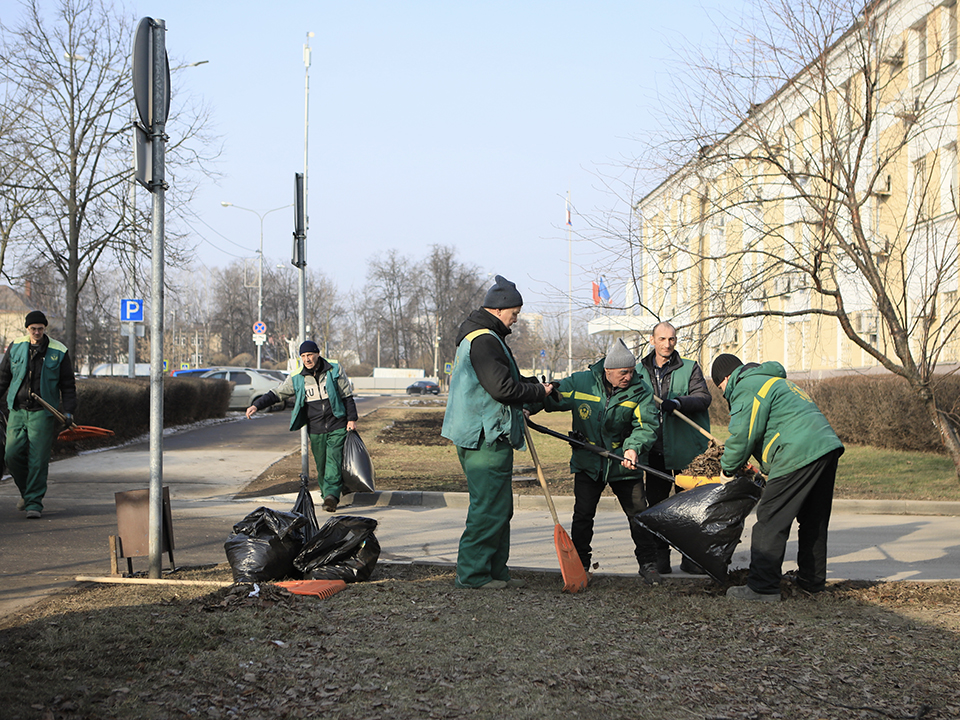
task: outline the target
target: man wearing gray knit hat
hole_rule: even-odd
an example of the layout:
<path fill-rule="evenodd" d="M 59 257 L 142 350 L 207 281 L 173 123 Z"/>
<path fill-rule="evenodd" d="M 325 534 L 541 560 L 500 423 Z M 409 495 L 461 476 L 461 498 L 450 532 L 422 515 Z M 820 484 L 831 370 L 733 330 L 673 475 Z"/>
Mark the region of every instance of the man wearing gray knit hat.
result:
<path fill-rule="evenodd" d="M 643 473 L 634 463 L 646 463 L 647 454 L 656 439 L 657 415 L 650 386 L 635 374 L 636 357 L 619 338 L 613 343 L 605 357 L 592 364 L 587 370 L 574 373 L 560 382 L 556 391 L 539 404 L 528 404 L 529 411 L 571 411 L 573 431 L 579 432 L 589 442 L 626 458 L 628 462 L 618 463 L 582 448 L 573 448 L 570 465 L 574 478 L 575 502 L 570 536 L 588 574 L 591 566 L 594 520 L 599 500 L 608 482 L 627 517 L 641 576 L 648 584 L 657 585 L 662 581 L 656 567 L 656 549 L 652 537 L 632 522 L 632 518 L 647 507 L 644 491 Z"/>

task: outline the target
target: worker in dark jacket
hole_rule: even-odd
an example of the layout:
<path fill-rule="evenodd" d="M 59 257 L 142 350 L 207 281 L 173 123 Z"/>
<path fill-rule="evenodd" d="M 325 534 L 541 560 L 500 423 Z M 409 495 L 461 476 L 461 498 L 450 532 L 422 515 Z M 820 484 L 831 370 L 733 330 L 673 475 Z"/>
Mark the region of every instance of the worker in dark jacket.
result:
<path fill-rule="evenodd" d="M 599 500 L 608 482 L 628 520 L 640 574 L 647 584 L 658 585 L 662 580 L 656 566 L 656 549 L 652 536 L 631 520 L 648 507 L 644 496 L 643 473 L 635 464 L 647 464 L 647 453 L 657 437 L 657 415 L 650 386 L 635 374 L 636 358 L 619 338 L 604 358 L 591 365 L 588 370 L 574 373 L 560 382 L 556 391 L 545 400 L 542 406 L 546 411 L 567 411 L 571 413 L 573 429 L 592 444 L 624 457 L 623 463 L 605 458 L 587 449 L 573 447 L 569 469 L 574 475 L 574 508 L 571 529 L 571 538 L 586 571 L 590 572 L 594 520 Z M 538 411 L 541 406 L 529 406 L 531 413 Z"/>
<path fill-rule="evenodd" d="M 459 328 L 456 354 L 441 436 L 456 444 L 459 461 L 466 477 L 470 502 L 464 530 L 459 543 L 455 585 L 462 588 L 500 589 L 523 585 L 520 579 L 511 579 L 507 565 L 510 542 L 510 522 L 513 512 L 512 476 L 514 449 L 525 449 L 522 408 L 525 403 L 542 402 L 554 386 L 521 375 L 505 339 L 521 311 L 522 297 L 513 283 L 498 275 L 479 309 L 472 312 Z"/>
<path fill-rule="evenodd" d="M 245 411 L 248 419 L 256 412 L 293 397 L 295 402 L 292 412 L 290 430 L 297 431 L 306 425 L 316 465 L 323 500 L 322 507 L 326 512 L 336 512 L 342 490 L 342 468 L 343 448 L 348 432 L 356 429 L 358 416 L 351 383 L 338 364 L 332 364 L 321 356 L 315 341 L 307 340 L 301 344 L 299 350 L 302 367 L 300 373 L 290 375 L 276 388 L 266 393 Z"/>
<path fill-rule="evenodd" d="M 744 365 L 735 355 L 723 354 L 714 359 L 711 374 L 730 406 L 729 436 L 721 460 L 722 476 L 727 480 L 744 466 L 752 455 L 768 479 L 757 507 L 751 546 L 751 560 L 746 585 L 728 588 L 728 598 L 779 602 L 782 564 L 793 519 L 798 523 L 797 585 L 809 592 L 823 591 L 826 582 L 827 536 L 838 460 L 844 450 L 843 445 L 822 413 L 803 390 L 787 379 L 783 366 L 777 362 Z"/>
<path fill-rule="evenodd" d="M 30 519 L 41 518 L 47 483 L 50 454 L 58 429 L 55 416 L 30 395 L 37 395 L 53 407 L 61 406 L 68 428 L 72 423 L 77 401 L 75 376 L 67 346 L 46 335 L 47 319 L 43 312 L 35 310 L 26 315 L 25 324 L 28 334 L 12 342 L 0 365 L 0 403 L 9 408 L 6 439 L 5 461 L 21 494 L 17 507 Z"/>
<path fill-rule="evenodd" d="M 654 469 L 674 475 L 686 468 L 695 457 L 706 450 L 709 442 L 705 436 L 672 414 L 678 410 L 708 432 L 710 428 L 708 411 L 712 398 L 699 364 L 694 360 L 682 358 L 676 350 L 677 338 L 675 329 L 670 323 L 660 322 L 652 330 L 650 340 L 652 350 L 637 366 L 638 373 L 652 386 L 654 395 L 661 400 L 656 442 L 650 452 L 647 464 Z M 674 484 L 650 473 L 646 473 L 646 501 L 652 506 L 667 498 Z M 659 538 L 653 538 L 657 548 L 657 564 L 660 574 L 672 573 L 669 544 Z M 680 566 L 681 571 L 697 575 L 705 573 L 697 564 L 683 556 Z"/>

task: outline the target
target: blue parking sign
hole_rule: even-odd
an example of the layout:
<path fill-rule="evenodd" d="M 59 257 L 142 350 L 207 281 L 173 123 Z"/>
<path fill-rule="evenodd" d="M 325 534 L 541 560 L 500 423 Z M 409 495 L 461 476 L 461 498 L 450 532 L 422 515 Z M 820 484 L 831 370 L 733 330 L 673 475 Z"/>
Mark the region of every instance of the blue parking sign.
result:
<path fill-rule="evenodd" d="M 121 299 L 120 304 L 120 322 L 143 322 L 144 308 L 144 304 L 142 299 Z"/>

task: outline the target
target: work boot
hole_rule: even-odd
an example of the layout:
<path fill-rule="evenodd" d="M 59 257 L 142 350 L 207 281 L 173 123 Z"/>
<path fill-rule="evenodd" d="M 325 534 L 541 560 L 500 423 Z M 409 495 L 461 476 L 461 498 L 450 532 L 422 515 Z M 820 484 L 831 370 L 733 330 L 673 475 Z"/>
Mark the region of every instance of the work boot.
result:
<path fill-rule="evenodd" d="M 27 510 L 25 515 L 27 519 L 41 519 L 41 510 Z"/>
<path fill-rule="evenodd" d="M 755 592 L 748 585 L 742 586 L 733 586 L 728 589 L 726 593 L 726 597 L 733 599 L 741 600 L 767 602 L 781 602 L 781 596 L 779 592 L 770 594 L 764 594 Z"/>
<path fill-rule="evenodd" d="M 640 566 L 639 573 L 645 582 L 649 585 L 656 586 L 661 585 L 663 581 L 655 563 L 648 563 Z"/>
<path fill-rule="evenodd" d="M 26 509 L 25 504 L 25 500 L 22 498 L 20 498 L 17 503 L 17 507 L 16 505 L 18 511 L 23 511 Z"/>
<path fill-rule="evenodd" d="M 681 571 L 691 575 L 704 575 L 708 573 L 700 566 L 684 556 L 681 561 L 680 568 Z"/>
<path fill-rule="evenodd" d="M 524 580 L 517 578 L 513 578 L 507 581 L 507 588 L 521 588 L 526 586 L 526 582 Z"/>
<path fill-rule="evenodd" d="M 333 496 L 327 496 L 323 501 L 322 505 L 322 509 L 327 512 L 332 513 L 336 511 L 338 504 L 338 499 Z"/>
<path fill-rule="evenodd" d="M 488 590 L 497 590 L 504 589 L 508 587 L 508 582 L 500 580 L 492 580 L 482 585 L 475 589 Z"/>
<path fill-rule="evenodd" d="M 658 572 L 662 575 L 672 573 L 672 569 L 670 561 L 670 546 L 662 548 L 658 548 L 656 552 L 656 564 Z"/>

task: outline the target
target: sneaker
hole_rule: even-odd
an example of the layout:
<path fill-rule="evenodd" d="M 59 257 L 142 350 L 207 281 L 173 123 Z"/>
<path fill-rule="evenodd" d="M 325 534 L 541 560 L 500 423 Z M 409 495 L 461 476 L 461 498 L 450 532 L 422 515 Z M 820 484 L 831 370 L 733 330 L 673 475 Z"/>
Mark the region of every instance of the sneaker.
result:
<path fill-rule="evenodd" d="M 488 590 L 497 590 L 504 589 L 508 587 L 508 582 L 500 580 L 492 580 L 487 583 L 475 589 Z"/>
<path fill-rule="evenodd" d="M 27 519 L 41 519 L 41 511 L 37 510 L 27 510 L 25 515 Z"/>
<path fill-rule="evenodd" d="M 732 586 L 727 590 L 726 595 L 728 598 L 742 600 L 766 602 L 780 602 L 781 596 L 779 592 L 768 594 L 757 593 L 745 584 L 744 586 Z"/>
<path fill-rule="evenodd" d="M 649 585 L 656 586 L 660 585 L 663 581 L 655 563 L 648 563 L 640 566 L 639 573 L 645 582 Z"/>
<path fill-rule="evenodd" d="M 706 571 L 700 566 L 684 556 L 679 567 L 681 571 L 691 575 L 707 575 Z"/>
<path fill-rule="evenodd" d="M 323 501 L 322 505 L 322 509 L 327 512 L 332 513 L 336 511 L 338 504 L 338 499 L 333 496 L 327 496 Z"/>
<path fill-rule="evenodd" d="M 18 511 L 24 511 L 26 508 L 25 504 L 25 500 L 22 498 L 20 498 L 17 503 L 17 507 L 16 505 Z"/>
<path fill-rule="evenodd" d="M 518 578 L 514 578 L 507 581 L 507 588 L 521 588 L 526 586 L 526 582 L 523 580 Z"/>
<path fill-rule="evenodd" d="M 670 550 L 668 546 L 667 548 L 658 549 L 656 555 L 657 559 L 656 564 L 658 572 L 662 575 L 672 573 L 672 569 L 670 559 Z"/>

